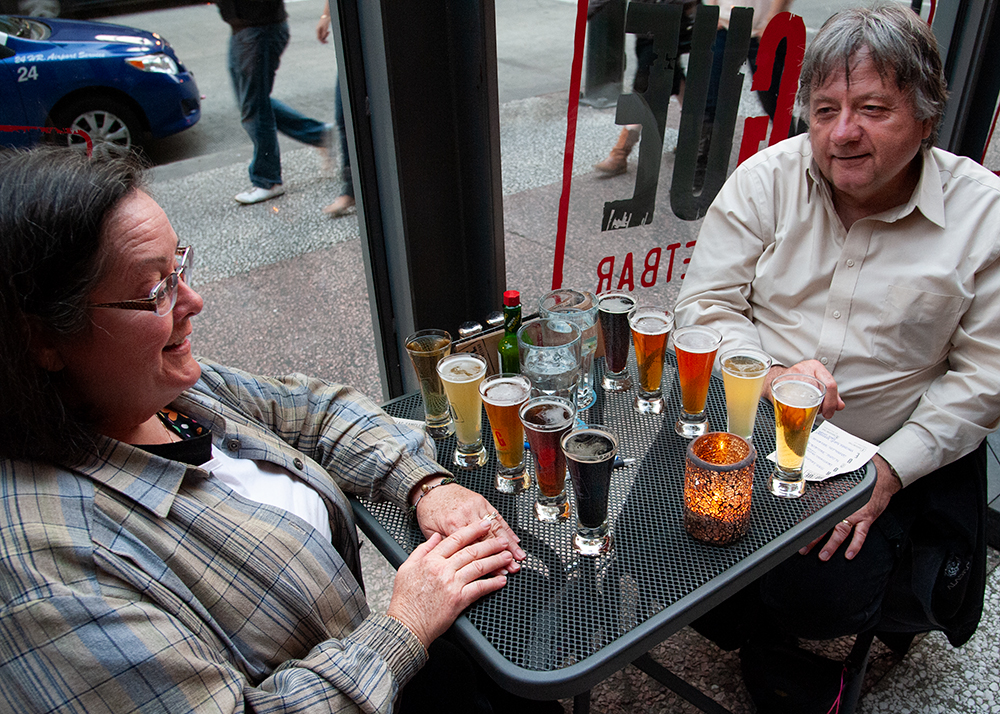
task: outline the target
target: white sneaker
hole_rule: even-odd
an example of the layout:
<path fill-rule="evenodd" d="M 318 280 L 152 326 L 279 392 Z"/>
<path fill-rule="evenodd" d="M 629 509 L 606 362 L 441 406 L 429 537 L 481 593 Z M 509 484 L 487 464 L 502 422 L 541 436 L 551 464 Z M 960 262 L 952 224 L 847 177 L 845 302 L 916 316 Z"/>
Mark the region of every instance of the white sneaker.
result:
<path fill-rule="evenodd" d="M 254 204 L 268 200 L 284 194 L 285 190 L 281 184 L 276 184 L 269 188 L 253 187 L 251 190 L 240 193 L 234 197 L 236 201 L 242 204 Z"/>

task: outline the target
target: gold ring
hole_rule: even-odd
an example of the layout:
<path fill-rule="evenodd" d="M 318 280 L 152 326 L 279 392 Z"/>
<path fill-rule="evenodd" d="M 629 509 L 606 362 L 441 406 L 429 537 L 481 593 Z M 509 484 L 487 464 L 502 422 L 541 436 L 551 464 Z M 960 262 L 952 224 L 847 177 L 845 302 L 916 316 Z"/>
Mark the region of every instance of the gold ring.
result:
<path fill-rule="evenodd" d="M 853 527 L 849 520 L 845 519 L 840 522 L 845 525 L 850 529 Z"/>

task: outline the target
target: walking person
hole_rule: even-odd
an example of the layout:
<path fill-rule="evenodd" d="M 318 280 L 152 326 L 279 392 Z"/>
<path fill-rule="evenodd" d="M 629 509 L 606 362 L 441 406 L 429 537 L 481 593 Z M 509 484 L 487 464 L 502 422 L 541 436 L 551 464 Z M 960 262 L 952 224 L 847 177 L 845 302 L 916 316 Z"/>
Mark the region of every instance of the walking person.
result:
<path fill-rule="evenodd" d="M 216 0 L 221 16 L 232 28 L 229 51 L 229 68 L 243 127 L 253 142 L 255 151 L 248 170 L 252 188 L 236 195 L 235 200 L 243 204 L 255 204 L 284 194 L 277 134 L 278 130 L 300 142 L 317 147 L 326 161 L 333 126 L 303 115 L 284 103 L 270 97 L 281 56 L 289 41 L 289 30 L 283 0 Z"/>
<path fill-rule="evenodd" d="M 355 200 L 351 166 L 347 142 L 345 122 L 340 86 L 341 86 L 339 73 L 335 93 L 335 121 L 339 133 L 340 151 L 340 167 L 341 183 L 337 198 L 331 203 L 322 209 L 323 213 L 335 218 L 347 215 L 355 205 Z M 316 28 L 317 38 L 321 44 L 327 44 L 330 33 L 330 14 L 329 2 L 327 2 Z"/>

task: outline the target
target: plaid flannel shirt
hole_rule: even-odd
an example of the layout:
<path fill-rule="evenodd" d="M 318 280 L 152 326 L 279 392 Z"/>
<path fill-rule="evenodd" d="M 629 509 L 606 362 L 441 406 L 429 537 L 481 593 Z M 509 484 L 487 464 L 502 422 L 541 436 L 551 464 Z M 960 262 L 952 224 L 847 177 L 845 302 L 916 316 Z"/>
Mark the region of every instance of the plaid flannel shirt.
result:
<path fill-rule="evenodd" d="M 214 444 L 234 456 L 277 463 L 315 488 L 328 506 L 333 544 L 291 513 L 241 497 L 200 468 L 164 459 L 118 441 L 104 439 L 95 463 L 74 467 L 0 459 L 0 712 L 56 711 L 98 713 L 207 711 L 238 712 L 390 711 L 401 687 L 426 661 L 426 651 L 413 634 L 395 620 L 369 613 L 360 578 L 357 535 L 344 491 L 405 506 L 409 490 L 422 478 L 444 470 L 423 451 L 407 449 L 402 431 L 371 401 L 350 388 L 296 375 L 266 380 L 204 361 L 201 380 L 170 405 L 212 430 Z"/>

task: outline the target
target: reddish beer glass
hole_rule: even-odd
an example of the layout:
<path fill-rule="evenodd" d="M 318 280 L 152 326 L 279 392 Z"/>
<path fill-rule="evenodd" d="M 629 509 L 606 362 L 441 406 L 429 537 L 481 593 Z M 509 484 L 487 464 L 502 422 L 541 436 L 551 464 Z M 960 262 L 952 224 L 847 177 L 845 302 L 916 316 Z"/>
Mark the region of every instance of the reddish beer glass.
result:
<path fill-rule="evenodd" d="M 682 411 L 675 425 L 675 432 L 685 438 L 692 439 L 707 433 L 709 425 L 705 410 L 712 368 L 716 354 L 722 340 L 722 334 L 708 326 L 692 325 L 676 329 L 673 335 L 674 346 L 677 359 L 682 402 Z"/>

